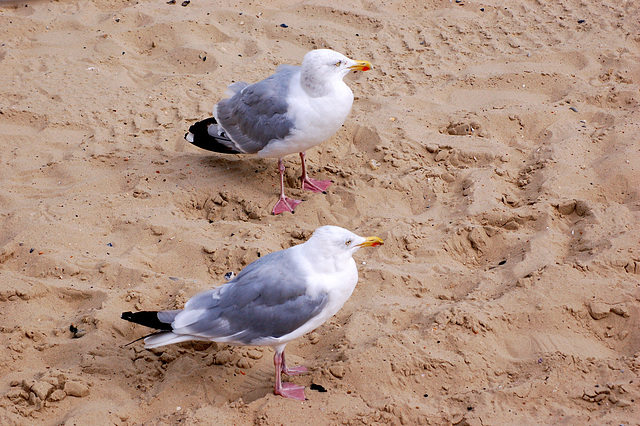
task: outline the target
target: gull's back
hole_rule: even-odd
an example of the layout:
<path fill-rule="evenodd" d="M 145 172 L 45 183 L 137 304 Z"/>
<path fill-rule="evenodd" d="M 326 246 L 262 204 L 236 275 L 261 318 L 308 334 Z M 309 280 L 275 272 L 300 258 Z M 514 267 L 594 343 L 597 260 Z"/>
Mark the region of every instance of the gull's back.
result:
<path fill-rule="evenodd" d="M 251 263 L 231 281 L 217 288 L 197 294 L 186 303 L 185 309 L 176 316 L 172 325 L 174 334 L 193 336 L 202 339 L 245 345 L 266 344 L 294 331 L 322 311 L 327 301 L 327 294 L 317 294 L 311 297 L 307 292 L 306 274 L 291 257 L 289 250 L 282 250 L 267 255 Z"/>
<path fill-rule="evenodd" d="M 300 73 L 300 67 L 287 65 L 288 66 L 280 66 L 275 74 L 259 82 L 246 86 L 230 98 L 222 100 L 214 107 L 214 115 L 229 137 L 243 153 L 256 153 L 266 147 L 270 141 L 283 139 L 289 135 L 294 124 L 288 115 L 289 106 L 287 102 L 287 97 L 291 80 Z"/>

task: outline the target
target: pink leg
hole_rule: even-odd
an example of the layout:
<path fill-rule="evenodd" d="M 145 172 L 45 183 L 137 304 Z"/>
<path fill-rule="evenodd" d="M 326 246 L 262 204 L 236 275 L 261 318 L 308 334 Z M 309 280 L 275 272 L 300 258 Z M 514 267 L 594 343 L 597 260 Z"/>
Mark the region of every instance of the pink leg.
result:
<path fill-rule="evenodd" d="M 299 366 L 288 368 L 286 364 L 285 355 L 283 350 L 281 357 L 282 361 L 282 372 L 290 376 L 292 376 L 304 373 L 308 371 L 306 367 L 302 366 Z"/>
<path fill-rule="evenodd" d="M 302 189 L 307 190 L 318 193 L 319 192 L 326 193 L 326 189 L 332 184 L 332 180 L 318 180 L 312 179 L 307 176 L 305 161 L 305 153 L 301 151 L 300 156 L 302 164 L 302 174 L 301 178 L 302 184 Z"/>
<path fill-rule="evenodd" d="M 279 160 L 280 186 L 281 191 L 279 199 L 272 211 L 273 214 L 276 215 L 286 211 L 294 212 L 295 207 L 302 201 L 296 200 L 286 197 L 284 193 L 284 175 L 285 167 L 281 158 Z"/>
<path fill-rule="evenodd" d="M 281 375 L 284 370 L 284 360 L 283 351 L 281 352 L 276 351 L 274 358 L 275 372 L 276 376 L 275 381 L 275 388 L 274 393 L 282 396 L 286 398 L 290 398 L 302 401 L 306 400 L 304 393 L 304 387 L 293 384 L 288 382 L 282 383 Z"/>

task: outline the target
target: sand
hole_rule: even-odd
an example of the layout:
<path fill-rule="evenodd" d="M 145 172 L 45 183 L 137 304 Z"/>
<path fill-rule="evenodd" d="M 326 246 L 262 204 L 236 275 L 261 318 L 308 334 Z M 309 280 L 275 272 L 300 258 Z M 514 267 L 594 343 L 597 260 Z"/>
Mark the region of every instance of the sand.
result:
<path fill-rule="evenodd" d="M 269 1 L 238 5 L 234 2 L 78 1 L 0 2 L 0 421 L 3 425 L 272 424 L 637 424 L 640 417 L 640 66 L 639 8 L 633 1 L 567 2 L 513 1 Z M 124 346 L 147 330 L 119 319 L 121 311 L 178 308 L 196 292 L 223 283 L 226 272 L 237 272 L 258 256 L 303 242 L 317 226 L 332 224 L 385 239 L 385 246 L 356 253 L 361 278 L 352 298 L 331 321 L 287 347 L 290 361 L 310 367 L 310 374 L 289 379 L 308 388 L 306 403 L 274 396 L 272 350 L 190 342 L 147 352 L 140 342 Z M 298 63 L 308 49 L 328 47 L 374 64 L 374 70 L 346 77 L 355 94 L 354 109 L 336 136 L 307 153 L 312 176 L 336 181 L 325 196 L 299 190 L 299 157 L 287 157 L 287 194 L 305 200 L 294 214 L 270 215 L 278 190 L 276 161 L 208 153 L 182 140 L 189 125 L 205 117 L 233 80 L 257 81 L 271 74 L 280 63 Z"/>

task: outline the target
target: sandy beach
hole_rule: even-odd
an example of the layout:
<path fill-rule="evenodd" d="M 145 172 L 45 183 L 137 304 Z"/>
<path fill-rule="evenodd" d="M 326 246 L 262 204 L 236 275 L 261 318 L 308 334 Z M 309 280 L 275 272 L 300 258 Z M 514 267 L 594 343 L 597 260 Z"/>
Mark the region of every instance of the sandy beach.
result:
<path fill-rule="evenodd" d="M 638 425 L 640 417 L 640 9 L 637 2 L 620 0 L 547 2 L 532 0 L 499 1 L 357 0 L 350 2 L 272 0 L 252 3 L 185 1 L 45 0 L 0 3 L 0 423 L 4 425 L 388 424 L 479 425 Z M 331 224 L 385 239 L 385 246 L 355 254 L 361 278 L 352 297 L 332 320 L 286 347 L 289 361 L 307 366 L 311 373 L 287 379 L 306 387 L 307 402 L 274 396 L 273 350 L 194 341 L 146 351 L 141 341 L 125 346 L 149 331 L 119 318 L 122 311 L 177 309 L 198 292 L 224 283 L 227 272 L 237 272 L 261 255 L 304 242 L 318 226 Z M 255 82 L 272 74 L 279 64 L 299 64 L 307 50 L 326 47 L 373 64 L 373 70 L 344 78 L 356 96 L 350 116 L 337 135 L 306 153 L 311 175 L 335 181 L 325 195 L 300 190 L 300 158 L 285 157 L 287 194 L 303 201 L 293 214 L 271 215 L 279 191 L 277 160 L 210 153 L 188 144 L 183 137 L 190 125 L 206 117 L 233 81 Z"/>

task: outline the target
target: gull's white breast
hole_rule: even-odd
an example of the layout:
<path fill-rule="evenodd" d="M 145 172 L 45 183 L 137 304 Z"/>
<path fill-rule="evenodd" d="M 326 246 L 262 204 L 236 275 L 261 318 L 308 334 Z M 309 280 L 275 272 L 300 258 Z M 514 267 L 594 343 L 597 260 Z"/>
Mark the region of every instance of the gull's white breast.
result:
<path fill-rule="evenodd" d="M 294 128 L 288 136 L 282 140 L 272 141 L 263 149 L 258 152 L 258 156 L 264 158 L 281 158 L 286 155 L 305 151 L 327 140 L 337 132 L 345 121 L 351 109 L 353 102 L 353 92 L 341 79 L 332 84 L 332 89 L 325 96 L 312 97 L 300 86 L 300 76 L 296 75 L 292 80 L 287 101 L 289 105 L 289 109 L 287 113 L 294 123 Z"/>
<path fill-rule="evenodd" d="M 275 339 L 269 338 L 255 344 L 275 346 L 291 341 L 317 328 L 323 324 L 341 309 L 352 294 L 356 286 L 358 279 L 358 273 L 355 261 L 351 257 L 342 265 L 343 267 L 338 270 L 327 273 L 315 273 L 308 284 L 308 293 L 312 295 L 322 292 L 328 294 L 328 300 L 323 310 L 316 316 L 311 319 L 301 327 L 288 334 Z"/>

